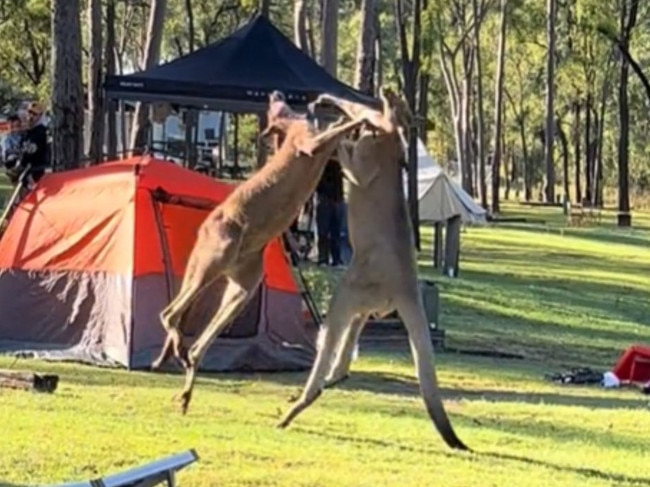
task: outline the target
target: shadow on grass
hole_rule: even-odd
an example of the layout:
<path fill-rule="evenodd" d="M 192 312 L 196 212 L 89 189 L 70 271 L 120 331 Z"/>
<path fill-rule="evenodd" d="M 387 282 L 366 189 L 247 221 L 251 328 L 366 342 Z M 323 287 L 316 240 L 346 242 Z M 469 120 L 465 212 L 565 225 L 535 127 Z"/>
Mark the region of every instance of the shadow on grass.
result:
<path fill-rule="evenodd" d="M 28 487 L 30 486 L 10 483 L 5 482 L 1 480 L 0 481 L 0 487 Z"/>
<path fill-rule="evenodd" d="M 546 232 L 558 235 L 562 234 L 568 237 L 581 239 L 597 243 L 610 243 L 644 247 L 650 243 L 650 231 L 646 226 L 635 227 L 631 230 L 618 228 L 615 224 L 602 224 L 595 227 L 589 228 L 577 228 L 573 227 L 557 228 L 546 228 Z M 538 237 L 544 229 L 529 225 L 512 223 L 502 227 L 506 228 L 529 233 L 535 233 Z"/>
<path fill-rule="evenodd" d="M 558 424 L 536 417 L 524 419 L 520 418 L 494 417 L 482 418 L 478 420 L 464 417 L 482 428 L 487 428 L 499 433 L 509 433 L 518 436 L 526 436 L 534 439 L 534 441 L 552 438 L 553 442 L 573 443 L 577 441 L 600 445 L 605 445 L 609 448 L 619 449 L 627 451 L 645 451 L 648 444 L 646 440 L 619 435 L 614 431 L 601 432 L 564 424 Z"/>
<path fill-rule="evenodd" d="M 551 392 L 542 393 L 460 388 L 442 388 L 441 393 L 444 400 L 454 401 L 467 400 L 471 401 L 514 402 L 606 409 L 635 408 L 644 407 L 648 400 L 642 396 L 637 399 L 615 397 L 616 391 L 611 391 L 611 397 L 599 397 Z M 416 381 L 404 375 L 381 372 L 353 371 L 349 379 L 338 385 L 336 389 L 350 392 L 356 391 L 399 396 L 420 397 L 419 388 Z M 226 393 L 232 388 L 239 389 L 236 382 L 255 381 L 263 381 L 286 387 L 286 399 L 302 388 L 309 372 L 300 373 L 282 373 L 246 374 L 236 373 L 201 375 L 197 384 L 197 390 L 207 386 L 216 386 Z M 64 382 L 83 386 L 152 387 L 153 374 L 131 374 L 118 376 L 110 374 L 83 374 L 69 376 Z M 181 374 L 164 374 L 158 373 L 155 386 L 180 390 L 183 384 Z M 268 391 L 241 391 L 242 394 L 268 394 Z M 402 414 L 387 406 L 382 412 L 388 414 Z M 589 386 L 566 386 L 575 391 Z M 378 407 L 372 406 L 373 411 L 377 411 Z"/>
<path fill-rule="evenodd" d="M 474 456 L 488 458 L 494 460 L 524 464 L 525 465 L 549 469 L 560 473 L 575 474 L 588 478 L 615 482 L 615 485 L 635 485 L 650 486 L 650 477 L 640 477 L 624 475 L 586 467 L 573 467 L 516 455 L 496 452 L 486 452 L 476 451 L 469 453 L 454 453 L 450 451 L 443 451 L 426 448 L 414 447 L 400 443 L 379 439 L 347 435 L 338 433 L 328 433 L 323 431 L 305 428 L 297 426 L 294 430 L 301 433 L 322 438 L 358 444 L 362 446 L 370 444 L 375 447 L 421 454 L 423 452 L 433 456 L 442 456 L 448 458 L 470 458 Z"/>
<path fill-rule="evenodd" d="M 479 453 L 477 455 L 493 459 L 521 463 L 532 466 L 551 469 L 551 470 L 562 473 L 576 474 L 588 478 L 614 482 L 614 485 L 623 485 L 650 486 L 650 477 L 641 477 L 624 475 L 587 467 L 573 467 L 535 459 L 505 453 L 487 452 Z"/>
<path fill-rule="evenodd" d="M 460 388 L 441 388 L 441 395 L 445 400 L 454 401 L 467 400 L 474 401 L 479 400 L 493 402 L 517 402 L 521 403 L 584 407 L 598 409 L 612 409 L 645 407 L 648 401 L 642 395 L 639 399 L 619 398 L 614 397 L 615 391 L 611 391 L 612 397 L 599 397 L 551 392 L 542 393 Z M 338 389 L 350 391 L 362 391 L 383 394 L 407 396 L 420 396 L 418 385 L 415 381 L 396 374 L 360 372 L 353 372 L 349 379 L 337 386 Z M 586 388 L 589 386 L 572 386 L 574 391 Z M 389 410 L 385 411 L 390 414 Z"/>

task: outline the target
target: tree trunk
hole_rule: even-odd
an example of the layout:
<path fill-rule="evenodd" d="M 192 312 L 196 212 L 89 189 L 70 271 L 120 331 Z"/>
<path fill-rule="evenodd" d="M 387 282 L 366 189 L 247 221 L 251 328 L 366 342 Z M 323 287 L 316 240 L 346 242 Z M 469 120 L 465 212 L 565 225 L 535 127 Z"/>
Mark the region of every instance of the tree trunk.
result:
<path fill-rule="evenodd" d="M 628 85 L 630 58 L 624 54 L 621 60 L 619 88 L 619 127 L 618 150 L 618 226 L 631 226 L 631 221 L 629 197 L 629 118 Z M 631 35 L 637 23 L 639 0 L 624 0 L 621 12 L 621 32 L 619 48 L 623 53 L 629 53 L 629 46 Z M 629 4 L 629 14 L 627 8 Z"/>
<path fill-rule="evenodd" d="M 116 61 L 115 57 L 116 41 L 115 25 L 116 19 L 116 11 L 115 0 L 107 0 L 106 7 L 106 33 L 105 56 L 105 70 L 106 76 L 116 74 Z M 117 129 L 116 125 L 117 109 L 117 105 L 115 100 L 109 99 L 105 102 L 107 130 L 107 156 L 108 160 L 115 160 L 117 157 Z"/>
<path fill-rule="evenodd" d="M 555 173 L 553 152 L 554 148 L 554 107 L 555 57 L 556 31 L 555 27 L 556 21 L 556 13 L 557 9 L 556 0 L 547 0 L 547 45 L 548 49 L 547 56 L 546 85 L 546 105 L 545 144 L 544 151 L 546 171 L 546 179 L 545 198 L 547 203 L 553 203 L 555 199 Z"/>
<path fill-rule="evenodd" d="M 167 0 L 152 0 L 150 9 L 145 49 L 141 65 L 145 70 L 156 66 L 159 62 Z M 150 127 L 149 108 L 139 101 L 136 105 L 131 132 L 131 138 L 130 145 L 135 153 L 140 153 L 146 145 L 147 135 Z"/>
<path fill-rule="evenodd" d="M 306 19 L 306 9 L 305 0 L 295 0 L 294 5 L 294 43 L 304 52 L 309 54 Z"/>
<path fill-rule="evenodd" d="M 270 16 L 270 0 L 260 0 L 260 5 L 259 10 L 261 15 L 266 17 L 269 18 Z"/>
<path fill-rule="evenodd" d="M 596 137 L 593 142 L 592 148 L 594 164 L 594 173 L 593 177 L 594 183 L 594 197 L 593 206 L 598 207 L 602 207 L 603 197 L 603 189 L 602 184 L 603 180 L 602 175 L 602 158 L 600 157 L 598 149 L 599 145 L 598 137 L 602 129 L 603 122 L 597 112 L 594 115 L 595 122 L 594 122 Z"/>
<path fill-rule="evenodd" d="M 501 135 L 501 142 L 502 162 L 506 170 L 505 175 L 506 186 L 505 197 L 508 201 L 510 198 L 510 193 L 513 186 L 516 185 L 518 177 L 517 163 L 516 158 L 511 146 L 509 147 L 506 142 L 505 130 L 502 130 Z M 506 114 L 504 109 L 501 122 L 502 126 L 506 126 Z M 515 190 L 516 197 L 518 198 L 519 194 L 518 190 Z M 510 163 L 510 168 L 507 167 Z"/>
<path fill-rule="evenodd" d="M 338 58 L 337 54 L 338 40 L 338 18 L 339 0 L 323 0 L 321 39 L 321 63 L 325 70 L 335 77 L 337 77 L 337 62 Z"/>
<path fill-rule="evenodd" d="M 192 0 L 185 0 L 185 8 L 187 17 L 188 39 L 188 44 L 189 52 L 193 52 L 195 49 L 195 42 L 196 38 L 195 31 L 194 12 L 193 11 Z"/>
<path fill-rule="evenodd" d="M 626 59 L 621 60 L 619 88 L 619 123 L 618 146 L 618 201 L 619 225 L 626 226 L 621 224 L 620 214 L 628 214 L 630 209 L 629 200 L 629 114 L 628 89 L 629 64 Z"/>
<path fill-rule="evenodd" d="M 312 59 L 317 59 L 317 54 L 315 36 L 313 24 L 313 12 L 314 8 L 312 4 L 309 9 L 309 13 L 306 17 L 306 26 L 308 45 L 308 52 Z"/>
<path fill-rule="evenodd" d="M 581 174 L 581 122 L 580 118 L 581 112 L 581 103 L 578 99 L 574 104 L 574 146 L 575 168 L 575 202 L 579 205 L 582 201 Z"/>
<path fill-rule="evenodd" d="M 381 50 L 382 45 L 381 40 L 381 28 L 378 16 L 375 10 L 375 40 L 373 41 L 375 56 L 374 62 L 375 72 L 375 80 L 374 87 L 379 87 L 383 85 L 384 74 L 383 73 L 383 58 Z"/>
<path fill-rule="evenodd" d="M 556 122 L 557 131 L 560 141 L 562 147 L 563 177 L 563 193 L 564 201 L 568 202 L 570 199 L 569 156 L 569 146 L 568 139 L 559 119 Z M 564 204 L 565 211 L 567 210 L 567 206 Z"/>
<path fill-rule="evenodd" d="M 198 123 L 199 114 L 197 110 L 190 108 L 185 110 L 185 151 L 187 167 L 194 169 L 198 161 L 198 154 L 195 142 L 195 135 Z M 187 19 L 188 50 L 189 54 L 195 51 L 195 27 L 192 0 L 185 0 L 185 7 Z"/>
<path fill-rule="evenodd" d="M 523 163 L 524 181 L 524 198 L 526 202 L 530 202 L 532 199 L 532 186 L 530 165 L 528 148 L 527 144 L 525 123 L 521 118 L 519 121 L 519 129 L 522 148 Z"/>
<path fill-rule="evenodd" d="M 418 90 L 419 94 L 417 106 L 417 115 L 421 121 L 419 125 L 419 132 L 420 138 L 426 147 L 428 141 L 427 120 L 429 101 L 428 93 L 429 89 L 430 77 L 429 73 L 424 72 L 420 74 L 419 81 L 419 86 Z"/>
<path fill-rule="evenodd" d="M 439 44 L 439 60 L 441 69 L 447 90 L 453 127 L 454 139 L 456 148 L 457 166 L 458 173 L 461 181 L 461 185 L 465 188 L 464 153 L 464 140 L 462 123 L 463 99 L 463 94 L 459 88 L 459 82 L 457 78 L 455 67 L 455 57 L 451 56 L 450 63 L 447 62 L 447 54 L 441 41 Z M 377 66 L 381 66 L 381 61 Z"/>
<path fill-rule="evenodd" d="M 464 75 L 462 85 L 461 110 L 460 114 L 462 154 L 462 181 L 463 189 L 468 192 L 471 196 L 476 196 L 474 181 L 474 173 L 473 169 L 474 163 L 474 156 L 471 145 L 471 134 L 470 119 L 472 99 L 472 84 L 474 61 L 471 48 L 463 48 L 464 56 L 463 55 Z"/>
<path fill-rule="evenodd" d="M 505 185 L 504 192 L 504 197 L 507 201 L 510 197 L 511 186 L 513 181 L 512 177 L 512 173 L 514 169 L 512 166 L 509 166 L 510 159 L 509 158 L 509 152 L 504 133 L 503 129 L 501 132 L 501 139 L 499 143 L 501 148 L 501 161 L 504 171 L 504 181 Z M 503 116 L 501 121 L 505 126 L 505 116 Z"/>
<path fill-rule="evenodd" d="M 604 83 L 599 110 L 599 121 L 598 130 L 596 136 L 596 172 L 597 176 L 596 181 L 597 190 L 596 197 L 596 202 L 599 207 L 602 207 L 604 203 L 603 194 L 603 150 L 604 130 L 607 102 L 610 94 L 611 82 L 610 84 L 611 78 L 607 77 Z"/>
<path fill-rule="evenodd" d="M 617 220 L 619 226 L 631 226 L 629 195 L 629 111 L 628 94 L 629 58 L 623 55 L 620 68 L 619 95 L 619 127 L 618 150 L 618 215 Z M 621 30 L 620 43 L 619 47 L 622 52 L 629 52 L 630 37 L 637 23 L 637 17 L 639 5 L 639 0 L 625 0 L 621 9 L 621 21 L 620 26 Z M 627 8 L 629 4 L 629 13 Z"/>
<path fill-rule="evenodd" d="M 501 0 L 500 5 L 500 27 L 498 45 L 497 64 L 497 68 L 495 80 L 495 102 L 494 113 L 495 121 L 493 149 L 492 178 L 492 212 L 497 214 L 500 210 L 499 203 L 500 181 L 500 173 L 503 145 L 502 147 L 503 117 L 503 93 L 505 60 L 507 29 L 507 18 L 508 0 Z M 509 193 L 509 188 L 510 184 L 508 183 L 507 193 Z"/>
<path fill-rule="evenodd" d="M 511 184 L 510 173 L 511 175 L 510 169 L 508 165 L 508 160 L 507 155 L 504 150 L 501 155 L 503 161 L 504 183 L 504 199 L 509 201 L 510 194 Z M 492 210 L 493 215 L 495 213 L 493 205 Z M 493 168 L 493 173 L 492 177 L 495 178 L 494 170 Z M 494 193 L 491 198 L 494 200 Z M 492 187 L 494 192 L 494 182 Z"/>
<path fill-rule="evenodd" d="M 585 145 L 584 149 L 585 153 L 585 182 L 584 201 L 591 203 L 593 200 L 593 183 L 592 179 L 593 171 L 593 163 L 589 149 L 591 145 L 592 117 L 591 118 L 592 109 L 592 96 L 590 91 L 587 94 L 585 106 Z"/>
<path fill-rule="evenodd" d="M 70 168 L 78 167 L 81 161 L 83 141 L 83 99 L 82 78 L 80 0 L 52 0 L 52 117 L 53 161 L 55 165 Z"/>
<path fill-rule="evenodd" d="M 101 161 L 103 156 L 104 134 L 104 113 L 101 93 L 102 73 L 102 19 L 101 0 L 88 0 L 88 20 L 90 44 L 88 66 L 88 106 L 90 127 L 89 158 L 91 163 L 95 164 Z"/>
<path fill-rule="evenodd" d="M 375 56 L 376 22 L 375 0 L 362 0 L 361 7 L 361 24 L 360 26 L 361 34 L 358 45 L 354 83 L 356 88 L 363 92 L 371 95 L 375 93 L 374 80 L 374 74 L 376 62 Z"/>
<path fill-rule="evenodd" d="M 403 90 L 409 108 L 412 114 L 417 114 L 417 83 L 420 72 L 420 64 L 421 0 L 413 0 L 412 29 L 412 41 L 410 53 L 409 52 L 406 30 L 406 23 L 402 0 L 396 0 L 396 20 L 398 28 L 398 33 L 401 58 Z M 420 239 L 417 171 L 418 167 L 417 149 L 418 135 L 416 127 L 410 127 L 408 134 L 408 173 L 407 177 L 409 210 L 414 234 L 414 241 L 416 248 L 420 250 Z"/>
<path fill-rule="evenodd" d="M 650 102 L 650 81 L 639 64 L 631 54 L 628 47 L 624 43 L 605 28 L 602 27 L 598 28 L 599 32 L 612 41 L 618 48 L 620 52 L 627 60 L 630 66 L 638 77 L 642 84 L 646 93 L 648 99 Z"/>
<path fill-rule="evenodd" d="M 479 6 L 479 0 L 472 0 L 475 25 L 474 26 L 475 57 L 476 67 L 476 88 L 477 98 L 476 125 L 477 129 L 476 134 L 477 161 L 479 166 L 479 178 L 481 205 L 486 209 L 488 208 L 487 191 L 487 182 L 485 148 L 485 137 L 484 106 L 482 68 L 481 49 L 480 37 L 481 25 L 480 19 L 482 15 Z"/>

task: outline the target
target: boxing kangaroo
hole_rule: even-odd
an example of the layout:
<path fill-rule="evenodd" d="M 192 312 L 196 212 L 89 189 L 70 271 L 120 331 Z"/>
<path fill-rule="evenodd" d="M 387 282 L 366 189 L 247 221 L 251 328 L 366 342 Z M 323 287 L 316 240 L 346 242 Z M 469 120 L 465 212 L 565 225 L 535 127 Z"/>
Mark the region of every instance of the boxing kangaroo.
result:
<path fill-rule="evenodd" d="M 339 152 L 342 169 L 350 182 L 348 198 L 348 224 L 350 241 L 353 251 L 351 262 L 329 304 L 327 315 L 319 335 L 316 360 L 302 393 L 279 424 L 281 428 L 287 427 L 297 415 L 315 401 L 326 387 L 330 387 L 348 378 L 353 352 L 368 317 L 376 313 L 382 314 L 397 310 L 406 327 L 422 396 L 428 413 L 439 433 L 449 447 L 462 450 L 468 449 L 456 434 L 444 409 L 432 360 L 433 350 L 428 321 L 426 317 L 418 284 L 412 227 L 403 190 L 402 170 L 404 155 L 399 130 L 411 121 L 410 113 L 404 103 L 393 93 L 387 90 L 382 92 L 383 111 L 373 111 L 369 123 L 349 150 L 344 144 Z M 353 119 L 368 111 L 367 107 L 322 94 L 315 103 L 326 102 L 336 107 Z"/>
<path fill-rule="evenodd" d="M 267 114 L 268 126 L 262 135 L 281 134 L 285 138 L 276 153 L 249 179 L 241 184 L 217 207 L 207 217 L 198 230 L 196 242 L 190 255 L 180 290 L 173 300 L 161 313 L 161 322 L 168 335 L 159 356 L 152 364 L 153 369 L 159 368 L 172 354 L 184 366 L 186 373 L 185 387 L 180 395 L 181 411 L 186 414 L 191 398 L 198 368 L 204 354 L 213 341 L 241 312 L 262 280 L 263 270 L 263 250 L 268 243 L 285 231 L 315 189 L 328 160 L 344 136 L 364 123 L 364 114 L 349 121 L 343 119 L 319 133 L 308 118 L 293 111 L 286 103 L 281 93 L 275 91 L 270 97 Z M 216 312 L 191 347 L 187 348 L 184 343 L 184 317 L 200 290 L 219 279 L 223 280 L 225 285 L 220 296 L 213 297 L 221 302 Z"/>

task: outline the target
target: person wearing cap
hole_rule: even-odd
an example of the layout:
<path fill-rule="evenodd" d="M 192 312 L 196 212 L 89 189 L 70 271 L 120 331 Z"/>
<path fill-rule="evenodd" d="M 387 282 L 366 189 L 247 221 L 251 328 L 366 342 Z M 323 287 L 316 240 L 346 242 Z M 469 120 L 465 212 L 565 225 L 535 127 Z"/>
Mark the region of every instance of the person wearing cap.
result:
<path fill-rule="evenodd" d="M 48 162 L 47 129 L 45 123 L 44 111 L 41 105 L 37 102 L 33 102 L 29 104 L 25 121 L 26 129 L 23 135 L 21 146 L 23 151 L 22 161 L 21 165 L 24 167 L 31 165 L 30 175 L 36 183 L 44 175 Z"/>

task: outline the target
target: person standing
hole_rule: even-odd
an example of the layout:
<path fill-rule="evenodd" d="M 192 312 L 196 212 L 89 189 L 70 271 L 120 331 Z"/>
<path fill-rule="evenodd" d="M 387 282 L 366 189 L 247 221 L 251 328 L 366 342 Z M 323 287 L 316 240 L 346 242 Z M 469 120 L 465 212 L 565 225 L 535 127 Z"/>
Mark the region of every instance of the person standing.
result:
<path fill-rule="evenodd" d="M 341 232 L 344 214 L 343 181 L 343 176 L 339 163 L 333 159 L 329 160 L 316 190 L 316 217 L 318 244 L 318 265 L 324 265 L 341 266 Z"/>
<path fill-rule="evenodd" d="M 30 164 L 31 168 L 30 175 L 34 182 L 38 182 L 45 172 L 45 170 L 49 163 L 49 159 L 47 137 L 47 130 L 43 107 L 37 102 L 31 102 L 27 108 L 26 125 L 27 127 L 22 138 L 22 152 L 23 150 L 22 163 L 23 168 Z"/>
<path fill-rule="evenodd" d="M 8 117 L 9 128 L 9 132 L 3 141 L 2 148 L 2 154 L 3 162 L 9 178 L 12 184 L 16 184 L 20 173 L 19 167 L 21 160 L 21 144 L 23 135 L 21 128 L 21 121 L 18 115 L 13 114 Z"/>

